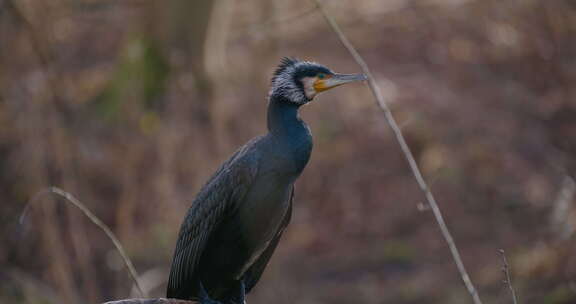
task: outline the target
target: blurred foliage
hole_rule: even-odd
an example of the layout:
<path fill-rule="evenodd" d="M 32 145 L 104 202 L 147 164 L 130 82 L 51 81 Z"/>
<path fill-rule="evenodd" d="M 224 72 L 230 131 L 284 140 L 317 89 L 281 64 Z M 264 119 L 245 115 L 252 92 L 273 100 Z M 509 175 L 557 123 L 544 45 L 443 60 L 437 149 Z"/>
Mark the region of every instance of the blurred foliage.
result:
<path fill-rule="evenodd" d="M 142 102 L 142 110 L 151 112 L 160 109 L 162 99 L 159 97 L 163 94 L 166 87 L 166 82 L 169 72 L 168 67 L 157 46 L 150 40 L 145 37 L 136 37 L 128 40 L 124 49 L 119 63 L 117 63 L 117 70 L 111 78 L 109 83 L 102 91 L 100 96 L 96 97 L 95 111 L 107 119 L 121 118 L 121 108 L 123 103 L 126 99 L 130 99 L 129 94 L 140 94 L 137 99 Z M 153 118 L 153 114 L 148 114 L 145 119 L 144 125 L 147 127 Z"/>
<path fill-rule="evenodd" d="M 198 189 L 227 157 L 249 139 L 266 131 L 266 96 L 272 71 L 283 55 L 318 61 L 339 72 L 351 73 L 359 70 L 309 1 L 153 0 L 78 0 L 74 1 L 0 0 L 0 275 L 0 303 L 94 303 L 136 295 L 127 274 L 108 240 L 78 212 L 49 197 L 42 197 L 23 226 L 16 222 L 26 202 L 41 189 L 54 184 L 74 194 L 115 231 L 128 251 L 152 296 L 163 296 L 176 234 L 183 216 Z M 576 200 L 576 5 L 570 0 L 374 0 L 358 1 L 334 0 L 325 3 L 372 68 L 440 205 L 484 303 L 511 303 L 503 278 L 497 248 L 506 249 L 520 303 L 576 303 Z M 260 284 L 249 297 L 249 303 L 468 303 L 468 298 L 447 248 L 388 127 L 365 86 L 355 85 L 324 93 L 300 112 L 316 138 L 311 161 L 297 184 L 294 217 Z"/>

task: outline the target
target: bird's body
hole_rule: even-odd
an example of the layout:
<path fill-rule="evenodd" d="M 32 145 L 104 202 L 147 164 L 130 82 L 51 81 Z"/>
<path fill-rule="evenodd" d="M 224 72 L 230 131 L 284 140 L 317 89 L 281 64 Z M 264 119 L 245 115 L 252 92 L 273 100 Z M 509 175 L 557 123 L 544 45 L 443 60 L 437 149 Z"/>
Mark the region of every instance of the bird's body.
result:
<path fill-rule="evenodd" d="M 306 102 L 296 102 L 281 90 L 272 89 L 269 97 L 268 114 L 268 133 L 252 140 L 241 148 L 227 161 L 220 168 L 200 191 L 188 212 L 182 224 L 176 247 L 168 285 L 167 298 L 192 299 L 207 303 L 214 300 L 224 303 L 244 303 L 244 297 L 257 283 L 291 217 L 294 183 L 308 162 L 312 148 L 312 137 L 307 125 L 298 117 L 298 108 Z M 281 74 L 300 61 L 286 59 L 275 74 L 276 83 Z"/>

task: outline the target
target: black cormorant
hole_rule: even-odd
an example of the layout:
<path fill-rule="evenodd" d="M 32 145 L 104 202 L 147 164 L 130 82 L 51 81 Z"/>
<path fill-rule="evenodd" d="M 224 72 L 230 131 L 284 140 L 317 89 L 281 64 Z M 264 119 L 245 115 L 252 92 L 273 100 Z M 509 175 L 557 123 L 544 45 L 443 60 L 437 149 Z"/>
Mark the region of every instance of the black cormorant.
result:
<path fill-rule="evenodd" d="M 197 300 L 204 304 L 213 303 L 244 303 L 244 297 L 255 286 L 274 251 L 283 232 L 291 217 L 294 183 L 308 162 L 312 147 L 312 139 L 308 126 L 298 117 L 298 108 L 314 99 L 318 93 L 343 84 L 366 79 L 363 74 L 347 75 L 334 73 L 320 64 L 285 57 L 274 74 L 268 99 L 268 133 L 251 140 L 226 161 L 202 188 L 185 217 L 181 227 L 174 254 L 167 290 L 167 297 L 190 300 Z"/>

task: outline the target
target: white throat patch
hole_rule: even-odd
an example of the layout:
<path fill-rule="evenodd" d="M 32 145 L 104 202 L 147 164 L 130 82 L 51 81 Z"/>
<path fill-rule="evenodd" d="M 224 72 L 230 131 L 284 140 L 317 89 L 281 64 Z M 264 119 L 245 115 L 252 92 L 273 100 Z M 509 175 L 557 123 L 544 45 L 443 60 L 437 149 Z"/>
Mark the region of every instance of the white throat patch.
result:
<path fill-rule="evenodd" d="M 317 77 L 305 77 L 301 79 L 303 86 L 305 94 L 308 100 L 312 100 L 315 96 L 317 93 L 316 89 L 314 88 L 314 84 L 317 79 L 315 78 Z"/>

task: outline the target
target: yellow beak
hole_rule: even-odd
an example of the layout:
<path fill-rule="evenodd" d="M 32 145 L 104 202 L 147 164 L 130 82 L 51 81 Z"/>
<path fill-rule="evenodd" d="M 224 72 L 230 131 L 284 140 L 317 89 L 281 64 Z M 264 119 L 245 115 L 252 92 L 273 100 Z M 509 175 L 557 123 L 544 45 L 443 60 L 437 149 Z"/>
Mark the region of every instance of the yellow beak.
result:
<path fill-rule="evenodd" d="M 341 85 L 352 82 L 361 81 L 367 80 L 367 77 L 363 74 L 334 74 L 330 77 L 325 79 L 319 79 L 314 82 L 314 89 L 318 92 L 322 92 Z"/>

